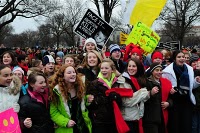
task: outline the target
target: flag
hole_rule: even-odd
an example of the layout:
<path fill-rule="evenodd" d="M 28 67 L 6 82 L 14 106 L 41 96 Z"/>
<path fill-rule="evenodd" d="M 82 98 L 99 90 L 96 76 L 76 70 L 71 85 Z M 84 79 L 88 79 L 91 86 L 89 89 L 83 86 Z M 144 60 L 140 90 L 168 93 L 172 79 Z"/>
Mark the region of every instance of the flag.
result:
<path fill-rule="evenodd" d="M 124 15 L 123 19 L 126 24 L 134 25 L 139 21 L 145 24 L 150 27 L 151 27 L 156 18 L 157 18 L 165 5 L 167 0 L 127 0 L 126 4 L 127 3 L 125 8 L 123 6 L 122 10 L 124 8 L 124 12 L 123 17 Z"/>

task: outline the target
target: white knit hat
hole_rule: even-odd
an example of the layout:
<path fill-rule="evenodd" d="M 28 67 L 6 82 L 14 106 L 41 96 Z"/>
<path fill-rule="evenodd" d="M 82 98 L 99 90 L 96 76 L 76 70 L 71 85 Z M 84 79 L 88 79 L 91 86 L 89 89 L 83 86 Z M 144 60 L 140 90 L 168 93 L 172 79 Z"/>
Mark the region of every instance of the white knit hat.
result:
<path fill-rule="evenodd" d="M 20 71 L 24 76 L 24 72 L 21 67 L 17 66 L 14 67 L 12 72 L 14 73 L 16 71 Z"/>
<path fill-rule="evenodd" d="M 88 38 L 85 42 L 83 49 L 85 51 L 86 44 L 90 42 L 96 45 L 95 46 L 95 47 L 97 51 L 97 46 L 96 41 L 92 38 Z"/>

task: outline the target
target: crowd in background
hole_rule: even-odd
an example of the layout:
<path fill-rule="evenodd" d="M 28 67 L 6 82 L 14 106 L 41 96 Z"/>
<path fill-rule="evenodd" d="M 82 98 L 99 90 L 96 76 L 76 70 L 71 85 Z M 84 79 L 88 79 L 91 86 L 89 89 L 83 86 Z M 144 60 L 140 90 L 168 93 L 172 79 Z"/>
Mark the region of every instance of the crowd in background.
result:
<path fill-rule="evenodd" d="M 69 50 L 60 48 L 55 49 L 48 47 L 47 49 L 39 48 L 28 48 L 22 49 L 18 47 L 14 50 L 1 49 L 0 68 L 0 113 L 12 107 L 15 113 L 17 111 L 21 129 L 23 133 L 121 133 L 200 133 L 200 59 L 199 54 L 196 49 L 183 49 L 170 51 L 166 49 L 157 49 L 152 53 L 144 56 L 141 48 L 133 44 L 130 44 L 122 48 L 117 44 L 111 44 L 108 48 L 104 47 L 101 51 L 97 51 L 97 45 L 94 39 L 89 38 L 82 49 L 71 49 Z"/>

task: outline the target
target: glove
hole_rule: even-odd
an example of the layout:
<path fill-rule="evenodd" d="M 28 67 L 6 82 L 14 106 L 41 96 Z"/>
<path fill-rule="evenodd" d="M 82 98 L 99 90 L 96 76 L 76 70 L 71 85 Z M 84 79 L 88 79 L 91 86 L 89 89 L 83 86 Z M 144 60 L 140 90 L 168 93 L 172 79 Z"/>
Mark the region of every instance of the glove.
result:
<path fill-rule="evenodd" d="M 108 98 L 109 96 L 109 99 L 111 102 L 116 101 L 117 105 L 118 103 L 119 109 L 122 105 L 122 101 L 121 97 L 118 93 L 114 92 L 110 92 Z"/>
<path fill-rule="evenodd" d="M 13 106 L 13 108 L 14 112 L 18 113 L 20 109 L 20 107 L 18 103 L 14 103 Z"/>

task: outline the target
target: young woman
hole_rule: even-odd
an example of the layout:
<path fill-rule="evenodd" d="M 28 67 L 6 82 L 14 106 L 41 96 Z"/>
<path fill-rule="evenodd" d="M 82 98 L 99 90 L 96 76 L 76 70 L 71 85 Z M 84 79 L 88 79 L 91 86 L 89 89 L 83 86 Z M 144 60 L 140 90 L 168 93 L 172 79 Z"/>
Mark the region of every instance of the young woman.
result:
<path fill-rule="evenodd" d="M 128 60 L 126 69 L 124 73 L 118 77 L 118 79 L 117 83 L 119 83 L 119 87 L 122 88 L 132 89 L 134 93 L 132 97 L 126 98 L 122 98 L 122 106 L 121 111 L 124 119 L 129 127 L 130 130 L 129 133 L 138 133 L 142 131 L 141 126 L 142 128 L 142 124 L 140 119 L 143 117 L 144 107 L 144 102 L 148 100 L 150 97 L 149 93 L 146 88 L 144 88 L 146 85 L 146 79 L 144 73 L 144 68 L 140 59 L 134 58 Z"/>
<path fill-rule="evenodd" d="M 62 61 L 61 57 L 57 56 L 55 58 L 55 72 L 57 72 L 62 65 Z"/>
<path fill-rule="evenodd" d="M 27 93 L 28 85 L 26 77 L 24 76 L 24 72 L 21 67 L 16 66 L 15 68 L 14 66 L 12 73 L 16 76 L 18 76 L 21 81 L 22 84 L 21 89 L 20 96 L 26 95 Z"/>
<path fill-rule="evenodd" d="M 22 96 L 19 101 L 20 107 L 19 118 L 20 122 L 20 126 L 23 133 L 54 133 L 53 127 L 53 123 L 50 118 L 49 111 L 49 104 L 48 97 L 49 91 L 47 87 L 47 81 L 43 73 L 35 72 L 33 72 L 29 75 L 28 80 L 28 88 L 27 95 Z"/>
<path fill-rule="evenodd" d="M 172 88 L 171 82 L 167 79 L 166 78 L 162 78 L 162 65 L 158 62 L 153 62 L 149 68 L 150 76 L 147 80 L 147 88 L 150 92 L 151 95 L 149 100 L 146 102 L 145 103 L 145 107 L 143 119 L 143 123 L 144 133 L 168 133 L 167 129 L 168 119 L 168 107 L 172 106 L 172 101 L 169 97 L 170 92 Z"/>
<path fill-rule="evenodd" d="M 93 129 L 93 133 L 117 133 L 117 130 L 115 121 L 115 117 L 114 115 L 112 102 L 113 100 L 117 101 L 117 102 L 119 106 L 121 105 L 120 100 L 121 98 L 119 94 L 117 93 L 110 93 L 110 95 L 108 96 L 106 96 L 106 91 L 109 90 L 114 87 L 114 84 L 117 80 L 116 74 L 115 73 L 116 71 L 114 63 L 109 59 L 104 59 L 100 65 L 100 71 L 98 75 L 97 79 L 90 83 L 90 84 L 87 89 L 87 94 L 92 97 L 91 98 L 89 102 L 92 103 L 88 106 L 90 114 L 90 115 L 92 122 Z"/>
<path fill-rule="evenodd" d="M 85 77 L 85 82 L 86 88 L 89 83 L 97 78 L 99 71 L 99 64 L 101 63 L 102 59 L 101 55 L 99 55 L 99 53 L 97 51 L 93 50 L 89 52 L 88 52 L 85 57 L 85 60 L 81 68 L 80 66 L 78 69 L 78 72 L 83 74 Z"/>
<path fill-rule="evenodd" d="M 80 76 L 78 74 L 73 66 L 65 65 L 63 65 L 55 75 L 55 79 L 54 80 L 51 84 L 50 86 L 51 90 L 50 97 L 51 98 L 50 111 L 51 118 L 53 121 L 57 126 L 56 130 L 55 128 L 55 133 L 91 133 L 91 122 L 88 116 L 88 112 L 85 106 L 84 84 L 83 83 Z"/>
<path fill-rule="evenodd" d="M 169 123 L 168 121 L 169 127 L 169 132 L 172 133 L 191 133 L 192 129 L 192 103 L 196 104 L 195 98 L 192 92 L 194 86 L 194 89 L 197 85 L 197 80 L 194 80 L 194 75 L 193 68 L 185 63 L 185 57 L 183 52 L 178 50 L 173 52 L 172 59 L 173 57 L 173 63 L 172 63 L 163 70 L 163 75 L 161 76 L 165 77 L 171 81 L 172 85 L 172 86 L 176 91 L 172 96 L 173 103 L 173 107 L 169 110 Z"/>
<path fill-rule="evenodd" d="M 15 76 L 12 75 L 12 72 L 10 68 L 6 65 L 1 64 L 0 67 L 0 112 L 2 112 L 11 108 L 13 108 L 15 112 L 19 112 L 19 110 L 20 108 L 18 103 L 20 92 L 21 83 L 19 78 Z"/>
<path fill-rule="evenodd" d="M 2 64 L 9 65 L 12 70 L 14 67 L 18 65 L 17 60 L 15 57 L 13 52 L 11 51 L 8 51 L 4 52 L 1 56 L 2 60 Z"/>
<path fill-rule="evenodd" d="M 65 65 L 77 66 L 75 64 L 75 58 L 74 57 L 70 55 L 66 55 L 65 57 L 64 55 L 63 62 Z"/>

